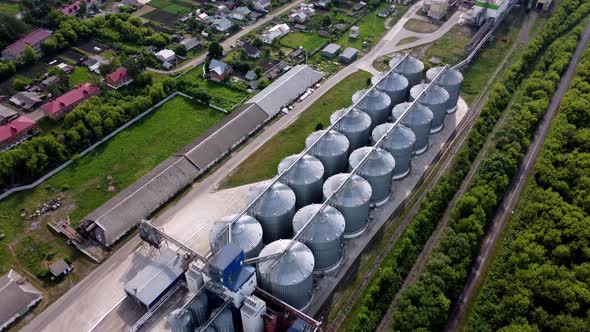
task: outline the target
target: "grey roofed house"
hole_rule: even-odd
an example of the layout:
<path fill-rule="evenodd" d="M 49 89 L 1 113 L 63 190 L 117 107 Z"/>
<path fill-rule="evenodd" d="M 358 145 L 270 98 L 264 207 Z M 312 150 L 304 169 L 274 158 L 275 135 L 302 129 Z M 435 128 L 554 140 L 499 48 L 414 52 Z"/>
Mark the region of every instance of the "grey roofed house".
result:
<path fill-rule="evenodd" d="M 59 259 L 53 263 L 49 266 L 49 270 L 54 277 L 58 277 L 65 274 L 68 274 L 71 269 L 71 268 L 64 259 Z"/>
<path fill-rule="evenodd" d="M 59 82 L 59 77 L 55 75 L 45 78 L 41 83 L 41 85 L 46 88 L 58 82 Z"/>
<path fill-rule="evenodd" d="M 337 44 L 332 43 L 328 45 L 323 49 L 322 48 L 321 55 L 323 56 L 331 59 L 336 57 L 341 48 L 341 46 Z"/>
<path fill-rule="evenodd" d="M 342 62 L 346 63 L 350 63 L 354 61 L 357 57 L 359 52 L 357 49 L 351 47 L 347 47 L 339 56 L 339 60 Z"/>
<path fill-rule="evenodd" d="M 248 101 L 247 103 L 256 103 L 263 111 L 267 113 L 270 118 L 279 113 L 280 109 L 289 104 L 306 91 L 306 89 L 322 79 L 322 73 L 317 71 L 306 65 L 297 65 L 276 80 Z"/>
<path fill-rule="evenodd" d="M 250 71 L 247 72 L 245 76 L 245 79 L 251 81 L 256 80 L 258 76 L 257 75 L 256 73 L 250 70 Z"/>
<path fill-rule="evenodd" d="M 195 37 L 191 37 L 193 38 L 188 38 L 181 41 L 180 44 L 180 45 L 184 46 L 187 51 L 192 49 L 202 44 L 201 40 Z"/>
<path fill-rule="evenodd" d="M 127 283 L 124 288 L 125 292 L 137 302 L 143 305 L 147 308 L 151 308 L 166 292 L 173 287 L 183 274 L 182 261 L 182 257 L 174 251 L 166 247 L 161 247 L 159 255 L 148 257 L 146 262 L 142 264 L 143 268 L 130 280 Z"/>
<path fill-rule="evenodd" d="M 228 65 L 228 64 L 225 63 L 221 61 L 214 59 L 212 59 L 208 67 L 209 71 L 212 71 L 221 76 L 223 76 Z"/>
<path fill-rule="evenodd" d="M 5 329 L 20 317 L 24 315 L 35 305 L 42 299 L 42 293 L 27 281 L 19 274 L 13 270 L 11 270 L 0 278 L 0 331 Z"/>
<path fill-rule="evenodd" d="M 217 17 L 215 18 L 214 18 L 211 25 L 218 31 L 223 32 L 224 32 L 231 28 L 232 24 L 233 25 L 231 21 L 224 17 Z"/>
<path fill-rule="evenodd" d="M 246 53 L 247 56 L 251 58 L 259 58 L 261 57 L 261 53 L 259 49 L 255 47 L 248 43 L 244 43 L 242 47 Z"/>
<path fill-rule="evenodd" d="M 233 11 L 230 15 L 231 18 L 242 21 L 243 20 L 247 18 L 251 11 L 250 11 L 248 7 L 244 6 L 240 6 L 242 7 L 238 7 L 235 9 Z"/>
<path fill-rule="evenodd" d="M 18 117 L 18 113 L 12 109 L 1 104 L 0 105 L 0 125 L 2 125 L 9 122 L 13 119 L 17 117 Z"/>
<path fill-rule="evenodd" d="M 26 110 L 29 110 L 39 104 L 43 101 L 43 97 L 40 93 L 34 92 L 23 91 L 15 94 L 9 99 L 13 104 Z"/>

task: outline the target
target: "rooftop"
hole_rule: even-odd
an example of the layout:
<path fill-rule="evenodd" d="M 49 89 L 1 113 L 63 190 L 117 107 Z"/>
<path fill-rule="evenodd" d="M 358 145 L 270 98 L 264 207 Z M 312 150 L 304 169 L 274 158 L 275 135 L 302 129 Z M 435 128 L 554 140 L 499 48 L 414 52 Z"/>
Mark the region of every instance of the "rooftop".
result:
<path fill-rule="evenodd" d="M 128 71 L 127 68 L 123 67 L 121 67 L 111 73 L 108 74 L 107 77 L 110 80 L 118 82 L 116 81 L 118 81 L 127 79 L 128 75 Z"/>
<path fill-rule="evenodd" d="M 46 112 L 53 114 L 78 102 L 85 99 L 99 91 L 99 88 L 89 83 L 83 83 L 83 84 L 68 92 L 45 104 L 41 106 L 41 109 Z"/>
<path fill-rule="evenodd" d="M 40 301 L 42 297 L 42 293 L 33 286 L 24 278 L 13 270 L 11 270 L 0 278 L 0 330 L 4 329 L 18 318 L 26 313 L 33 306 Z"/>
<path fill-rule="evenodd" d="M 36 125 L 35 121 L 23 115 L 18 117 L 15 119 L 1 126 L 0 127 L 0 142 L 3 142 L 8 139 L 22 132 L 30 129 Z"/>
<path fill-rule="evenodd" d="M 9 52 L 14 54 L 18 54 L 22 53 L 27 45 L 33 45 L 38 43 L 42 41 L 51 36 L 53 32 L 50 30 L 39 28 L 29 34 L 13 43 L 5 48 L 5 51 L 9 51 Z"/>

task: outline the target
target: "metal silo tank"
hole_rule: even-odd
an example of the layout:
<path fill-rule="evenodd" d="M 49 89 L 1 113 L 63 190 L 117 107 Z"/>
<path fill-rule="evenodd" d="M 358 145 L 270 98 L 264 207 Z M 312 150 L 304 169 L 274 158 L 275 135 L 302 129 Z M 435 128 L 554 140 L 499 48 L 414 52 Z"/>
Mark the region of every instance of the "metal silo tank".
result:
<path fill-rule="evenodd" d="M 216 332 L 234 332 L 234 327 L 232 313 L 230 309 L 229 308 L 225 308 L 215 319 L 212 323 Z"/>
<path fill-rule="evenodd" d="M 231 233 L 232 242 L 242 249 L 243 249 L 246 258 L 250 258 L 257 257 L 262 247 L 263 234 L 262 227 L 258 221 L 251 216 L 245 214 L 238 219 L 232 226 Z M 228 241 L 227 226 L 238 216 L 235 214 L 233 215 L 226 216 L 214 222 L 209 234 L 209 239 L 212 253 L 216 254 Z"/>
<path fill-rule="evenodd" d="M 345 229 L 345 220 L 343 215 L 336 209 L 330 206 L 326 206 L 311 222 L 309 226 L 299 239 L 311 250 L 314 256 L 315 264 L 315 271 L 322 272 L 326 272 L 331 271 L 338 267 L 342 259 L 343 234 Z M 295 214 L 293 221 L 293 228 L 294 234 L 301 230 L 308 221 L 320 208 L 322 204 L 313 204 L 304 207 Z"/>
<path fill-rule="evenodd" d="M 167 320 L 170 326 L 172 332 L 194 332 L 194 326 L 192 321 L 191 314 L 188 310 L 184 309 L 175 309 L 167 316 Z"/>
<path fill-rule="evenodd" d="M 362 100 L 354 107 L 368 114 L 371 118 L 371 130 L 378 125 L 386 122 L 390 114 L 391 106 L 391 98 L 387 94 L 375 89 L 371 90 L 364 98 L 360 99 L 368 91 L 365 89 L 356 92 L 352 97 L 353 104 L 360 100 Z"/>
<path fill-rule="evenodd" d="M 195 326 L 199 326 L 203 324 L 208 320 L 210 312 L 209 311 L 208 299 L 207 295 L 202 291 L 193 301 L 190 305 L 190 311 L 192 316 L 193 322 Z"/>
<path fill-rule="evenodd" d="M 287 185 L 294 191 L 296 198 L 296 206 L 299 208 L 314 203 L 320 202 L 322 198 L 322 194 L 321 190 L 324 177 L 324 167 L 320 160 L 310 155 L 305 155 L 279 180 L 283 183 Z M 282 160 L 278 167 L 278 173 L 280 174 L 295 162 L 299 155 L 292 155 Z"/>
<path fill-rule="evenodd" d="M 263 232 L 263 239 L 264 243 L 269 243 L 278 239 L 290 238 L 292 234 L 291 220 L 295 212 L 295 208 L 296 200 L 294 192 L 286 185 L 276 182 L 247 212 L 260 222 Z M 266 188 L 267 184 L 260 184 L 253 187 L 250 191 L 247 200 L 249 204 Z"/>
<path fill-rule="evenodd" d="M 365 230 L 368 225 L 369 209 L 370 201 L 372 194 L 372 189 L 370 184 L 364 179 L 357 175 L 353 175 L 351 179 L 347 182 L 331 201 L 332 205 L 341 212 L 345 219 L 346 226 L 344 233 L 344 238 L 350 238 L 358 236 Z M 327 179 L 323 186 L 324 199 L 327 199 L 345 180 L 349 174 L 347 173 L 340 173 Z"/>
<path fill-rule="evenodd" d="M 459 71 L 452 68 L 448 68 L 437 81 L 436 84 L 444 88 L 449 94 L 449 100 L 447 106 L 447 114 L 453 113 L 456 110 L 458 101 L 460 94 L 461 86 L 463 82 L 463 75 Z M 433 67 L 426 72 L 426 77 L 428 82 L 431 82 L 438 74 L 444 67 Z"/>
<path fill-rule="evenodd" d="M 376 88 L 385 93 L 390 97 L 391 101 L 391 106 L 399 103 L 406 102 L 409 91 L 409 82 L 407 78 L 400 74 L 393 72 L 387 75 L 384 71 L 373 76 L 371 80 L 372 85 L 373 84 L 379 83 Z M 378 81 L 385 76 L 384 80 Z"/>
<path fill-rule="evenodd" d="M 365 146 L 369 143 L 369 139 L 371 130 L 371 119 L 369 115 L 357 109 L 353 109 L 340 120 L 334 128 L 337 131 L 345 135 L 349 141 L 350 145 L 350 151 L 360 147 Z M 336 123 L 348 109 L 340 109 L 332 114 L 330 118 L 331 124 Z"/>
<path fill-rule="evenodd" d="M 263 289 L 292 306 L 298 309 L 304 309 L 311 301 L 313 294 L 313 284 L 314 256 L 310 249 L 301 242 L 296 241 L 294 245 L 285 253 L 280 258 L 263 261 L 258 264 L 257 272 L 259 283 Z M 279 240 L 266 245 L 261 252 L 259 256 L 266 256 L 281 253 L 289 244 L 292 240 Z"/>
<path fill-rule="evenodd" d="M 358 166 L 364 157 L 371 152 L 371 153 L 361 168 L 355 173 L 367 180 L 371 186 L 372 190 L 372 194 L 370 202 L 372 206 L 379 206 L 386 202 L 390 195 L 392 183 L 392 177 L 395 166 L 395 161 L 392 155 L 384 149 L 378 148 L 372 152 L 372 147 L 363 147 L 352 152 L 349 158 L 349 170 L 351 171 Z"/>
<path fill-rule="evenodd" d="M 429 134 L 433 117 L 433 113 L 427 106 L 417 103 L 412 110 L 408 112 L 401 122 L 404 125 L 410 128 L 414 133 L 416 137 L 415 151 L 413 152 L 417 155 L 424 153 L 428 149 Z M 395 106 L 392 111 L 392 117 L 393 121 L 397 120 L 407 109 L 411 104 L 411 102 L 405 102 Z"/>
<path fill-rule="evenodd" d="M 398 65 L 394 71 L 406 77 L 409 83 L 409 87 L 416 85 L 420 83 L 422 79 L 422 73 L 424 70 L 424 64 L 419 60 L 411 56 L 408 56 Z M 392 69 L 403 57 L 402 55 L 396 55 L 390 60 L 389 65 Z"/>
<path fill-rule="evenodd" d="M 423 94 L 418 102 L 428 107 L 433 112 L 433 118 L 431 125 L 430 133 L 436 133 L 442 130 L 444 126 L 444 119 L 447 113 L 447 109 L 449 97 L 448 91 L 436 85 L 434 85 L 429 89 L 427 93 Z M 420 84 L 411 88 L 410 93 L 410 98 L 412 102 L 429 84 Z"/>
<path fill-rule="evenodd" d="M 380 147 L 389 152 L 390 152 L 395 160 L 395 167 L 393 171 L 393 179 L 395 180 L 400 179 L 408 175 L 411 169 L 411 160 L 413 153 L 416 137 L 412 130 L 403 125 L 397 125 L 383 142 Z M 372 133 L 372 143 L 374 144 L 394 125 L 391 123 L 386 123 L 375 128 Z"/>
<path fill-rule="evenodd" d="M 314 156 L 320 160 L 324 166 L 324 178 L 345 170 L 350 144 L 346 136 L 334 130 L 330 130 L 314 147 L 310 152 Z M 306 147 L 310 147 L 326 130 L 320 130 L 310 134 L 306 140 Z"/>

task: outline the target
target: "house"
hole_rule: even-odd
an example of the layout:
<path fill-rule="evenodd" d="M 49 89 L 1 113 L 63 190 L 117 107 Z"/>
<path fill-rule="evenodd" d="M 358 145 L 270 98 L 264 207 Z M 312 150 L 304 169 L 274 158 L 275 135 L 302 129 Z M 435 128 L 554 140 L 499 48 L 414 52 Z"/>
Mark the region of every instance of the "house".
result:
<path fill-rule="evenodd" d="M 193 38 L 188 38 L 181 41 L 180 44 L 180 45 L 184 46 L 187 51 L 199 46 L 203 44 L 202 43 L 201 40 L 195 37 L 191 37 Z"/>
<path fill-rule="evenodd" d="M 22 116 L 18 116 L 10 121 L 0 126 L 0 150 L 6 150 L 11 148 L 17 145 L 30 137 L 34 132 L 37 127 L 37 125 L 35 121 L 23 115 Z"/>
<path fill-rule="evenodd" d="M 242 46 L 246 54 L 249 58 L 259 58 L 261 57 L 261 53 L 259 49 L 255 47 L 248 43 L 246 43 Z"/>
<path fill-rule="evenodd" d="M 48 117 L 53 120 L 57 120 L 62 118 L 76 106 L 89 98 L 100 93 L 100 89 L 97 87 L 89 83 L 83 83 L 83 84 L 41 106 L 41 108 Z"/>
<path fill-rule="evenodd" d="M 245 76 L 245 79 L 249 81 L 253 81 L 257 79 L 258 77 L 258 76 L 255 72 L 251 71 L 248 71 Z"/>
<path fill-rule="evenodd" d="M 221 17 L 217 16 L 219 17 L 214 18 L 211 25 L 214 29 L 220 32 L 224 32 L 228 30 L 232 27 L 233 23 L 225 17 Z"/>
<path fill-rule="evenodd" d="M 324 30 L 320 30 L 319 32 L 318 30 L 318 35 L 324 38 L 328 38 L 330 37 L 330 33 L 329 32 Z"/>
<path fill-rule="evenodd" d="M 358 56 L 359 51 L 356 49 L 351 47 L 347 47 L 339 56 L 339 60 L 344 63 L 352 63 Z"/>
<path fill-rule="evenodd" d="M 61 63 L 56 66 L 65 73 L 68 74 L 72 73 L 75 69 L 73 66 L 63 63 Z"/>
<path fill-rule="evenodd" d="M 360 29 L 360 27 L 356 26 L 350 27 L 349 38 L 356 39 L 359 37 Z"/>
<path fill-rule="evenodd" d="M 204 23 L 210 23 L 211 21 L 211 19 L 207 13 L 203 12 L 204 13 L 201 13 L 196 16 L 196 20 L 201 22 Z"/>
<path fill-rule="evenodd" d="M 52 85 L 53 85 L 59 82 L 59 77 L 55 75 L 51 75 L 53 76 L 50 76 L 41 81 L 41 87 L 42 89 L 46 89 Z"/>
<path fill-rule="evenodd" d="M 274 26 L 271 28 L 266 32 L 261 35 L 261 39 L 264 43 L 271 44 L 272 44 L 275 39 L 280 38 L 286 35 L 290 30 L 289 26 L 288 25 L 283 23 L 284 24 L 279 24 Z"/>
<path fill-rule="evenodd" d="M 52 275 L 52 280 L 56 278 L 59 278 L 66 275 L 70 273 L 72 269 L 67 263 L 66 261 L 62 259 L 58 259 L 58 260 L 51 264 L 48 269 Z"/>
<path fill-rule="evenodd" d="M 364 8 L 367 5 L 365 4 L 367 3 L 360 1 L 354 5 L 352 9 L 353 9 L 354 12 L 357 12 Z"/>
<path fill-rule="evenodd" d="M 307 26 L 302 24 L 296 24 L 293 26 L 294 30 L 302 31 L 306 31 L 307 30 Z"/>
<path fill-rule="evenodd" d="M 3 125 L 13 120 L 17 117 L 18 117 L 18 113 L 12 109 L 1 104 L 0 105 L 0 125 Z"/>
<path fill-rule="evenodd" d="M 256 10 L 261 11 L 265 11 L 267 7 L 268 7 L 271 5 L 271 1 L 269 0 L 254 0 L 253 3 L 253 8 Z"/>
<path fill-rule="evenodd" d="M 11 270 L 0 278 L 0 331 L 1 331 L 7 328 L 19 318 L 29 312 L 42 298 L 42 293 L 31 284 L 23 277 L 13 270 Z"/>
<path fill-rule="evenodd" d="M 327 58 L 332 59 L 336 57 L 341 48 L 341 46 L 337 44 L 332 43 L 328 45 L 321 51 L 321 55 Z"/>
<path fill-rule="evenodd" d="M 82 62 L 82 64 L 88 67 L 90 71 L 91 71 L 97 74 L 100 74 L 100 65 L 105 64 L 109 64 L 110 62 L 103 57 L 99 55 L 92 55 Z"/>
<path fill-rule="evenodd" d="M 123 5 L 133 7 L 134 9 L 138 9 L 144 6 L 143 5 L 143 4 L 137 0 L 122 0 L 120 3 L 120 5 Z"/>
<path fill-rule="evenodd" d="M 378 12 L 377 16 L 383 18 L 384 18 L 388 17 L 391 13 L 391 11 L 392 11 L 390 7 L 386 7 L 388 8 L 384 8 Z"/>
<path fill-rule="evenodd" d="M 233 71 L 231 66 L 221 61 L 214 59 L 209 63 L 208 71 L 209 70 L 210 79 L 214 81 L 220 82 L 226 79 L 231 75 L 232 71 Z"/>
<path fill-rule="evenodd" d="M 74 1 L 69 4 L 70 5 L 62 6 L 60 11 L 64 14 L 68 16 L 77 16 L 79 13 L 81 6 L 81 1 Z M 86 10 L 88 11 L 89 7 L 93 5 L 98 6 L 102 4 L 102 0 L 81 0 L 86 2 Z"/>
<path fill-rule="evenodd" d="M 22 56 L 24 52 L 26 46 L 30 46 L 37 54 L 41 54 L 41 43 L 53 35 L 53 31 L 41 28 L 37 29 L 6 47 L 2 52 L 2 60 L 6 61 L 10 61 L 19 60 Z"/>
<path fill-rule="evenodd" d="M 311 16 L 315 14 L 314 4 L 308 4 L 302 3 L 300 7 L 288 15 L 288 19 L 290 22 L 303 23 L 307 21 Z"/>
<path fill-rule="evenodd" d="M 319 7 L 324 9 L 328 9 L 330 4 L 333 2 L 330 0 L 320 0 L 315 3 L 316 7 Z"/>
<path fill-rule="evenodd" d="M 113 89 L 117 89 L 123 86 L 130 84 L 133 80 L 129 74 L 127 68 L 121 67 L 105 76 L 105 81 L 106 85 Z"/>
<path fill-rule="evenodd" d="M 23 91 L 17 93 L 10 98 L 10 102 L 16 106 L 21 108 L 27 111 L 30 110 L 38 105 L 42 102 L 44 97 L 40 93 L 36 92 Z"/>
<path fill-rule="evenodd" d="M 171 50 L 167 49 L 163 49 L 158 52 L 155 55 L 157 59 L 164 63 L 168 62 L 169 63 L 173 62 L 176 58 L 175 52 Z"/>
<path fill-rule="evenodd" d="M 230 18 L 240 21 L 244 21 L 248 19 L 251 12 L 248 8 L 248 7 L 243 6 L 235 8 L 230 15 Z"/>

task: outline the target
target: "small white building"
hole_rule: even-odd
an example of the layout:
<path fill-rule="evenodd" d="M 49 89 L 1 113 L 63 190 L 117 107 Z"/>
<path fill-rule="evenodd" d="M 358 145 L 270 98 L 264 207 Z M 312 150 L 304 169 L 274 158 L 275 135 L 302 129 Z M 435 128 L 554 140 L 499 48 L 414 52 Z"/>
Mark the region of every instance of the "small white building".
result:
<path fill-rule="evenodd" d="M 349 38 L 356 39 L 359 37 L 360 29 L 360 27 L 356 26 L 350 27 Z"/>
<path fill-rule="evenodd" d="M 270 0 L 254 0 L 253 5 L 254 9 L 259 11 L 263 11 L 267 9 L 266 8 L 270 6 L 271 2 Z"/>
<path fill-rule="evenodd" d="M 155 54 L 156 58 L 160 60 L 162 63 L 166 63 L 166 62 L 170 63 L 174 61 L 176 58 L 175 52 L 171 50 L 167 49 L 163 49 L 161 50 Z"/>
<path fill-rule="evenodd" d="M 261 35 L 261 39 L 264 43 L 271 44 L 272 44 L 275 39 L 280 38 L 284 36 L 291 31 L 287 24 L 283 23 L 284 24 L 279 24 L 274 26 L 271 28 L 266 32 Z"/>

